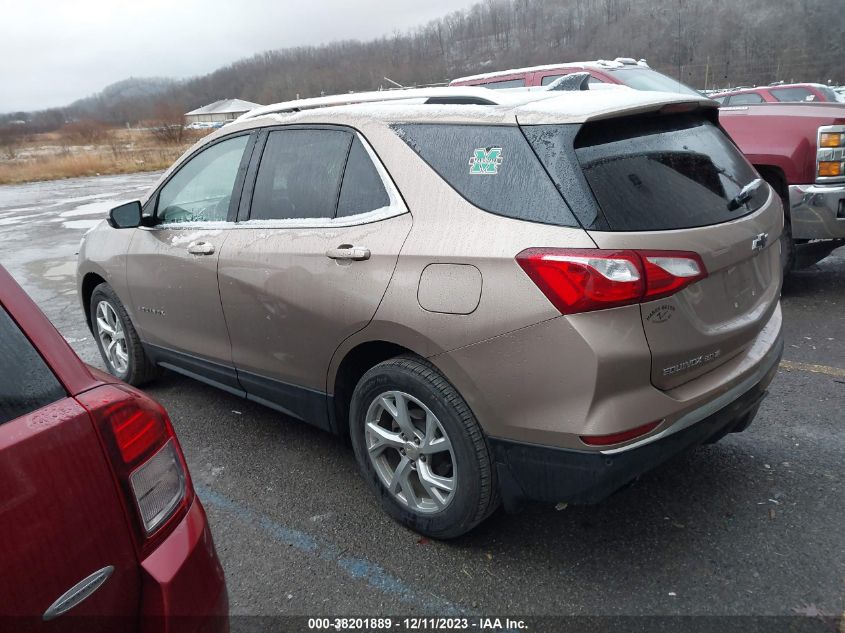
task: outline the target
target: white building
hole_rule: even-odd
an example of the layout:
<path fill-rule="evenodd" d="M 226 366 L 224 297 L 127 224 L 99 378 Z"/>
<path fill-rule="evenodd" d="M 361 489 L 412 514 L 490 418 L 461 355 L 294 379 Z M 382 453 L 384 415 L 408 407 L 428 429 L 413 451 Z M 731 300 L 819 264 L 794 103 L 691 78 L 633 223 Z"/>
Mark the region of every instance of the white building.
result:
<path fill-rule="evenodd" d="M 260 107 L 260 104 L 250 102 L 239 99 L 223 99 L 184 114 L 187 124 L 196 123 L 224 123 L 235 119 L 246 112 L 255 108 Z"/>

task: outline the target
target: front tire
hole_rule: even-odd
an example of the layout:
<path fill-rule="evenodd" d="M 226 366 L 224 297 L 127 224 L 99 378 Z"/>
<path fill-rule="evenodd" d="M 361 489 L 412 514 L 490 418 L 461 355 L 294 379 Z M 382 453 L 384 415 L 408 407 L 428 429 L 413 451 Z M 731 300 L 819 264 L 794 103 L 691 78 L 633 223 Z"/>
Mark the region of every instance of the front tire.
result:
<path fill-rule="evenodd" d="M 495 510 L 498 504 L 495 477 L 488 448 L 479 425 L 463 398 L 434 366 L 417 357 L 401 356 L 381 363 L 365 373 L 354 390 L 350 408 L 350 429 L 352 445 L 361 471 L 387 513 L 400 523 L 422 534 L 441 539 L 455 538 L 469 531 Z"/>
<path fill-rule="evenodd" d="M 141 386 L 160 375 L 160 369 L 152 363 L 146 355 L 139 337 L 124 306 L 111 287 L 106 283 L 101 283 L 94 289 L 90 302 L 91 328 L 102 358 L 109 373 L 134 386 Z"/>

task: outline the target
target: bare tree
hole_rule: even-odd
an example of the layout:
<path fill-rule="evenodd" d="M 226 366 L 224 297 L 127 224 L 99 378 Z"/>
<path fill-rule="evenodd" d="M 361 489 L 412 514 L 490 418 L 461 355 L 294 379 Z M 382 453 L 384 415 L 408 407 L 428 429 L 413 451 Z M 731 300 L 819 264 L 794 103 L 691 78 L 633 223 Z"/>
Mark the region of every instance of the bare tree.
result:
<path fill-rule="evenodd" d="M 7 124 L 0 127 L 0 155 L 7 160 L 12 160 L 16 158 L 19 146 L 23 142 L 25 135 L 25 131 L 22 125 L 16 124 Z"/>
<path fill-rule="evenodd" d="M 85 145 L 90 145 L 100 143 L 108 134 L 110 127 L 100 121 L 88 118 L 89 119 L 81 119 L 65 124 L 62 129 L 64 136 L 69 140 Z"/>
<path fill-rule="evenodd" d="M 151 131 L 154 137 L 161 142 L 169 144 L 179 144 L 183 142 L 184 137 L 185 119 L 182 109 L 178 103 L 170 102 L 159 102 L 155 109 L 155 117 L 150 125 Z"/>

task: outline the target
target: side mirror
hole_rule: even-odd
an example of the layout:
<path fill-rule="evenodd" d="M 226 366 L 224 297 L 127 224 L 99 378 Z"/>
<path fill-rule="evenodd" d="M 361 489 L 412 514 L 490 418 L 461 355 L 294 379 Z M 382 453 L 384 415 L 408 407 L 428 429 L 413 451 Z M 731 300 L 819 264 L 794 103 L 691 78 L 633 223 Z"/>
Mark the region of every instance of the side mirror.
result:
<path fill-rule="evenodd" d="M 108 221 L 111 227 L 119 229 L 128 228 L 136 228 L 141 225 L 142 211 L 142 207 L 140 201 L 133 201 L 116 207 L 110 210 Z"/>

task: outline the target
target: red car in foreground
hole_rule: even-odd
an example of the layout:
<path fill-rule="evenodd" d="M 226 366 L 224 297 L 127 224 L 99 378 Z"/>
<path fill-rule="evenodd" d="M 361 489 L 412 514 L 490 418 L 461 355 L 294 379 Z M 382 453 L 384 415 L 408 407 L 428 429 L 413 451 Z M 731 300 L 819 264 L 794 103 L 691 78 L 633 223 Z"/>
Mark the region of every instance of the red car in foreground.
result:
<path fill-rule="evenodd" d="M 223 572 L 216 553 L 204 509 L 195 494 L 181 449 L 165 410 L 145 394 L 85 365 L 31 300 L 0 265 L 0 543 L 0 631 L 190 631 L 228 631 L 228 598 Z"/>

